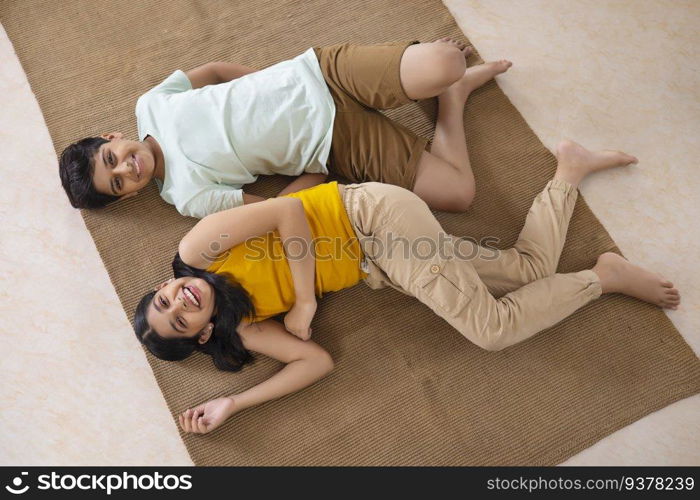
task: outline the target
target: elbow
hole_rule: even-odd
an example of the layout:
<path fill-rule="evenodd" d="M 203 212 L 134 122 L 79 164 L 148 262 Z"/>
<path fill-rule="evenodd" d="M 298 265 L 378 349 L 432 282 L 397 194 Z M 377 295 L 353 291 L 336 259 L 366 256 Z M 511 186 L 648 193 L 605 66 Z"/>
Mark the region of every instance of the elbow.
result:
<path fill-rule="evenodd" d="M 334 368 L 334 362 L 331 356 L 327 351 L 322 351 L 324 352 L 318 354 L 315 358 L 315 362 L 319 369 L 322 373 L 322 376 L 325 376 L 332 372 Z"/>
<path fill-rule="evenodd" d="M 299 214 L 304 214 L 304 206 L 302 200 L 299 198 L 291 196 L 282 196 L 282 197 L 273 198 L 281 203 L 284 208 L 283 214 L 294 214 L 295 217 Z"/>
<path fill-rule="evenodd" d="M 196 255 L 195 250 L 192 244 L 189 240 L 187 234 L 180 242 L 178 246 L 178 254 L 181 260 L 186 264 L 190 265 L 190 263 Z"/>
<path fill-rule="evenodd" d="M 285 202 L 291 207 L 293 207 L 297 209 L 303 210 L 303 203 L 301 199 L 296 197 L 287 197 L 286 200 L 289 200 Z"/>

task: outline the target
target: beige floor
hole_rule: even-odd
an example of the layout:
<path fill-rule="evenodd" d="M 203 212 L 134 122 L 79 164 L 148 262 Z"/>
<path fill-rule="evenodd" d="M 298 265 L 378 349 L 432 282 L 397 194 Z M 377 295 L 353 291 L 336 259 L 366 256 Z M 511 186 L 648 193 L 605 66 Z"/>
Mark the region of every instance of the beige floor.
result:
<path fill-rule="evenodd" d="M 582 0 L 478 1 L 444 0 L 485 59 L 509 57 L 516 65 L 498 81 L 544 143 L 551 149 L 561 137 L 571 137 L 590 147 L 624 149 L 640 157 L 640 165 L 626 171 L 609 171 L 585 182 L 581 191 L 628 258 L 658 270 L 674 281 L 685 296 L 682 308 L 668 314 L 697 354 L 700 350 L 700 288 L 692 278 L 700 275 L 700 264 L 696 261 L 700 248 L 700 181 L 693 171 L 700 153 L 697 138 L 700 122 L 697 51 L 700 4 L 688 2 Z M 0 237 L 0 371 L 4 379 L 0 391 L 0 464 L 105 464 L 177 465 L 191 462 L 80 216 L 66 202 L 56 175 L 56 160 L 44 121 L 4 30 L 0 34 L 0 166 L 0 214 L 3 231 Z M 568 460 L 565 465 L 600 464 L 700 464 L 700 395 L 670 406 L 628 426 Z"/>

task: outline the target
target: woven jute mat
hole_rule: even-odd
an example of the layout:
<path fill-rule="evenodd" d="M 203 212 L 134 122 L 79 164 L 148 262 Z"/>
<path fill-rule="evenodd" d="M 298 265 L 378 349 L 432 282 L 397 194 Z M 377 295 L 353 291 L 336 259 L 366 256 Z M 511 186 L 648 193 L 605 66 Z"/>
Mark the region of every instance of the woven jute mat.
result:
<path fill-rule="evenodd" d="M 182 435 L 196 465 L 555 465 L 629 423 L 700 390 L 700 362 L 660 309 L 616 294 L 597 300 L 554 327 L 502 352 L 486 352 L 475 346 L 417 301 L 391 289 L 375 291 L 362 284 L 323 298 L 313 325 L 315 340 L 332 354 L 336 367 L 330 375 L 305 390 L 236 414 L 225 425 L 208 435 Z M 186 70 L 212 60 L 235 61 L 258 69 L 292 57 L 311 47 L 347 42 L 366 44 L 400 40 L 430 41 L 443 36 L 464 37 L 445 7 L 437 0 L 251 1 L 184 1 L 162 0 L 80 1 L 24 0 L 0 3 L 0 19 L 11 38 L 42 109 L 57 152 L 79 137 L 117 130 L 136 140 L 134 108 L 136 98 L 178 68 Z M 466 107 L 466 135 L 477 182 L 476 201 L 467 214 L 436 214 L 446 230 L 459 236 L 497 237 L 501 248 L 513 245 L 532 201 L 555 170 L 555 160 L 493 81 L 473 94 Z M 154 185 L 146 193 L 102 211 L 82 212 L 119 297 L 130 318 L 141 294 L 168 275 L 177 243 L 194 222 L 160 200 Z M 173 416 L 204 400 L 246 389 L 278 371 L 282 364 L 259 355 L 256 363 L 236 374 L 217 371 L 208 356 L 198 354 L 181 363 L 162 362 L 146 354 Z M 620 251 L 584 201 L 579 197 L 558 271 L 569 272 L 590 267 L 601 252 Z M 433 100 L 391 111 L 390 115 L 420 133 L 432 138 L 436 104 Z M 255 184 L 248 192 L 270 195 L 288 180 L 274 177 Z M 468 63 L 480 62 L 476 53 Z"/>

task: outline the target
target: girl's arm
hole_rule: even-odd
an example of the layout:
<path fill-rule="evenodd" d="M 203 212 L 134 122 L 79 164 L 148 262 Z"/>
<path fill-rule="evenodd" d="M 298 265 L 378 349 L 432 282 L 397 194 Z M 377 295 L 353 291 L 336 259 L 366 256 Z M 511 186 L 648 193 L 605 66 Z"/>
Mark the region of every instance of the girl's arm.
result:
<path fill-rule="evenodd" d="M 236 412 L 297 391 L 310 385 L 327 375 L 333 368 L 333 361 L 328 352 L 312 341 L 302 341 L 289 334 L 279 322 L 269 319 L 256 323 L 241 323 L 237 329 L 245 348 L 279 360 L 286 363 L 285 367 L 267 380 L 242 392 L 225 397 L 214 399 L 182 413 L 179 417 L 181 427 L 187 432 L 206 433 L 217 427 Z"/>
<path fill-rule="evenodd" d="M 315 272 L 315 255 L 311 233 L 301 199 L 289 197 L 280 197 L 236 207 L 206 216 L 195 225 L 180 242 L 179 254 L 184 263 L 197 268 L 205 269 L 215 260 L 218 255 L 251 238 L 264 235 L 275 230 L 279 233 L 286 254 L 295 256 L 288 259 L 295 290 L 295 305 L 290 314 L 290 321 L 284 321 L 291 333 L 304 338 L 308 338 L 310 324 L 316 309 L 316 301 L 314 284 Z"/>

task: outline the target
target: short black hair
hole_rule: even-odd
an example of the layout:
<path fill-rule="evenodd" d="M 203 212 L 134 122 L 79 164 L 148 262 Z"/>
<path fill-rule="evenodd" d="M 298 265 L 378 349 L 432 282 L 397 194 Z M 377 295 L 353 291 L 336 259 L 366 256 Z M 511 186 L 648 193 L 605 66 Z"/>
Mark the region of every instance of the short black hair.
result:
<path fill-rule="evenodd" d="M 101 208 L 114 201 L 119 200 L 118 196 L 98 192 L 94 185 L 92 177 L 94 170 L 94 155 L 103 144 L 110 141 L 100 137 L 88 137 L 75 142 L 64 149 L 59 160 L 59 173 L 63 187 L 73 208 Z"/>

